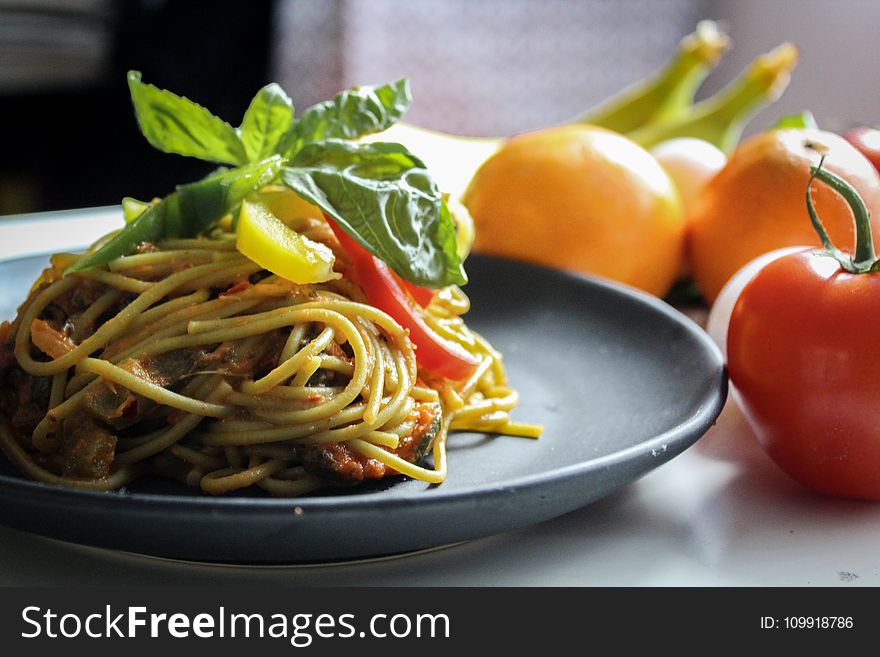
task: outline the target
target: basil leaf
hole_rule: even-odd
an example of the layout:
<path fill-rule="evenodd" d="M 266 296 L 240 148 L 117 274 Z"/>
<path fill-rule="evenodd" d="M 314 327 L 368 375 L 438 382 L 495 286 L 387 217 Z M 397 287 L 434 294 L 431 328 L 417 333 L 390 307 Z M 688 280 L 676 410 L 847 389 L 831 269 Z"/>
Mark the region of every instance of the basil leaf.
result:
<path fill-rule="evenodd" d="M 305 110 L 279 144 L 277 152 L 293 158 L 306 144 L 328 139 L 356 139 L 362 136 L 383 131 L 398 121 L 411 104 L 411 94 L 408 80 L 404 78 L 381 86 L 362 86 L 341 92 L 331 100 L 320 103 Z"/>
<path fill-rule="evenodd" d="M 164 152 L 194 157 L 211 162 L 239 165 L 247 163 L 248 159 L 243 145 L 235 129 L 200 105 L 173 93 L 142 82 L 140 72 L 128 71 L 128 82 L 132 100 L 140 130 L 152 146 Z"/>
<path fill-rule="evenodd" d="M 328 140 L 305 145 L 288 167 L 283 167 L 281 176 L 284 183 L 304 199 L 320 207 L 362 246 L 385 262 L 400 276 L 418 285 L 434 288 L 452 284 L 464 284 L 467 279 L 456 249 L 455 228 L 447 207 L 423 163 L 400 144 L 384 143 L 359 144 L 340 140 Z"/>
<path fill-rule="evenodd" d="M 239 132 L 247 157 L 251 161 L 262 159 L 273 154 L 280 139 L 290 128 L 293 121 L 294 110 L 291 100 L 278 84 L 271 83 L 260 90 L 250 104 L 244 116 Z"/>
<path fill-rule="evenodd" d="M 163 198 L 158 204 L 152 204 L 100 248 L 67 268 L 64 275 L 101 265 L 131 253 L 143 242 L 151 242 L 170 237 L 193 237 L 203 232 L 241 203 L 244 198 L 269 183 L 278 175 L 282 162 L 280 157 L 276 156 L 247 166 L 214 174 L 200 181 L 178 186 L 176 191 Z"/>

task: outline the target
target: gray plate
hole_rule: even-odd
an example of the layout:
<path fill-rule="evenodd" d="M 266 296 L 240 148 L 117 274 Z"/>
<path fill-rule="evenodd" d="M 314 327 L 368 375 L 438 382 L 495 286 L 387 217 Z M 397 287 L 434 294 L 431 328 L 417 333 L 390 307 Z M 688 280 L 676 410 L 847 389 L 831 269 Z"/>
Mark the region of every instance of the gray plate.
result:
<path fill-rule="evenodd" d="M 727 382 L 720 353 L 702 330 L 663 302 L 623 287 L 543 268 L 475 256 L 467 262 L 471 282 L 466 289 L 474 304 L 467 321 L 503 352 L 511 381 L 523 397 L 514 417 L 543 424 L 546 430 L 541 440 L 454 433 L 449 442 L 449 479 L 439 487 L 401 478 L 340 493 L 314 495 L 294 500 L 259 497 L 206 497 L 183 486 L 164 482 L 139 482 L 123 493 L 98 493 L 57 488 L 24 479 L 0 457 L 0 523 L 68 541 L 180 559 L 249 563 L 294 563 L 373 557 L 462 541 L 526 526 L 584 506 L 639 478 L 693 444 L 713 424 L 726 398 Z M 11 317 L 46 261 L 45 255 L 0 263 L 0 317 Z"/>

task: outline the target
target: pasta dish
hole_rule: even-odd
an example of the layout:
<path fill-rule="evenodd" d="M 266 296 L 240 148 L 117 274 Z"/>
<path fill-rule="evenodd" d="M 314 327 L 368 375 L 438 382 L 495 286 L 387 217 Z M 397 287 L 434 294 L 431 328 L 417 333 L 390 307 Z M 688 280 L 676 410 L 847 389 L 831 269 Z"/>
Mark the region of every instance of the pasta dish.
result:
<path fill-rule="evenodd" d="M 205 127 L 187 114 L 207 109 L 129 76 L 140 128 L 155 147 L 228 165 L 158 200 L 124 202 L 126 225 L 80 254 L 55 254 L 12 321 L 0 325 L 0 448 L 18 470 L 40 482 L 96 490 L 116 490 L 143 476 L 171 477 L 215 495 L 257 486 L 272 495 L 296 496 L 330 485 L 344 486 L 399 474 L 439 484 L 447 473 L 446 444 L 449 431 L 463 430 L 537 437 L 541 428 L 510 420 L 519 397 L 507 382 L 501 355 L 461 319 L 470 306 L 461 288 L 469 227 L 466 212 L 439 194 L 418 159 L 397 144 L 362 144 L 356 138 L 394 122 L 409 98 L 404 83 L 350 90 L 294 119 L 283 112 L 289 102 L 275 84 L 261 90 L 233 140 L 222 126 Z M 171 106 L 178 120 L 162 123 L 161 103 Z M 183 142 L 180 125 L 197 145 Z M 253 148 L 257 129 L 264 145 Z"/>

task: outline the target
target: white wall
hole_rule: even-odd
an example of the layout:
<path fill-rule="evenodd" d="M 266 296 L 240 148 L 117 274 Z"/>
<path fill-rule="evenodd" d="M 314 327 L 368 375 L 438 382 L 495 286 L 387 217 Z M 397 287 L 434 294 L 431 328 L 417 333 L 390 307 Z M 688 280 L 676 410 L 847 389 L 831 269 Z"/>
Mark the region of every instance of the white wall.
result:
<path fill-rule="evenodd" d="M 813 109 L 822 124 L 832 128 L 863 122 L 880 122 L 880 0 L 369 0 L 284 0 L 278 4 L 274 78 L 283 83 L 300 109 L 331 95 L 344 86 L 384 82 L 405 75 L 411 78 L 415 99 L 407 120 L 421 125 L 467 134 L 511 134 L 566 120 L 660 67 L 701 17 L 724 20 L 734 40 L 734 47 L 705 85 L 706 92 L 716 90 L 732 79 L 753 57 L 787 40 L 797 44 L 802 57 L 784 99 L 754 120 L 750 132 L 769 126 L 781 112 Z"/>
<path fill-rule="evenodd" d="M 466 134 L 507 135 L 552 124 L 577 116 L 611 94 L 651 73 L 675 52 L 678 40 L 693 29 L 702 12 L 702 0 L 339 0 L 332 1 L 285 0 L 278 5 L 275 64 L 276 76 L 300 108 L 325 98 L 344 86 L 381 83 L 407 75 L 411 81 L 415 100 L 406 120 L 424 126 Z"/>

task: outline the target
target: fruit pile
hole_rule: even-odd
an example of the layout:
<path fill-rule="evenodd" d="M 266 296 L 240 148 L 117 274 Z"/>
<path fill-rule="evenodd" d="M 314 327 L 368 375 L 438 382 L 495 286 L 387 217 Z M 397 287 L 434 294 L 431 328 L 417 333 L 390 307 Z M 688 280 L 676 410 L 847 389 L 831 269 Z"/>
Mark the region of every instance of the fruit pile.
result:
<path fill-rule="evenodd" d="M 786 473 L 814 490 L 833 495 L 880 501 L 880 339 L 880 258 L 876 256 L 880 229 L 880 131 L 862 126 L 840 135 L 819 128 L 809 113 L 782 117 L 774 126 L 740 142 L 744 126 L 757 110 L 779 98 L 798 59 L 795 47 L 787 43 L 755 59 L 731 84 L 710 98 L 694 104 L 694 94 L 730 43 L 712 22 L 702 22 L 662 71 L 571 122 L 506 139 L 466 139 L 400 124 L 381 136 L 404 142 L 423 158 L 444 187 L 462 200 L 474 219 L 475 251 L 603 276 L 663 297 L 677 280 L 692 282 L 710 309 L 708 329 L 726 355 L 734 396 L 763 448 Z"/>

